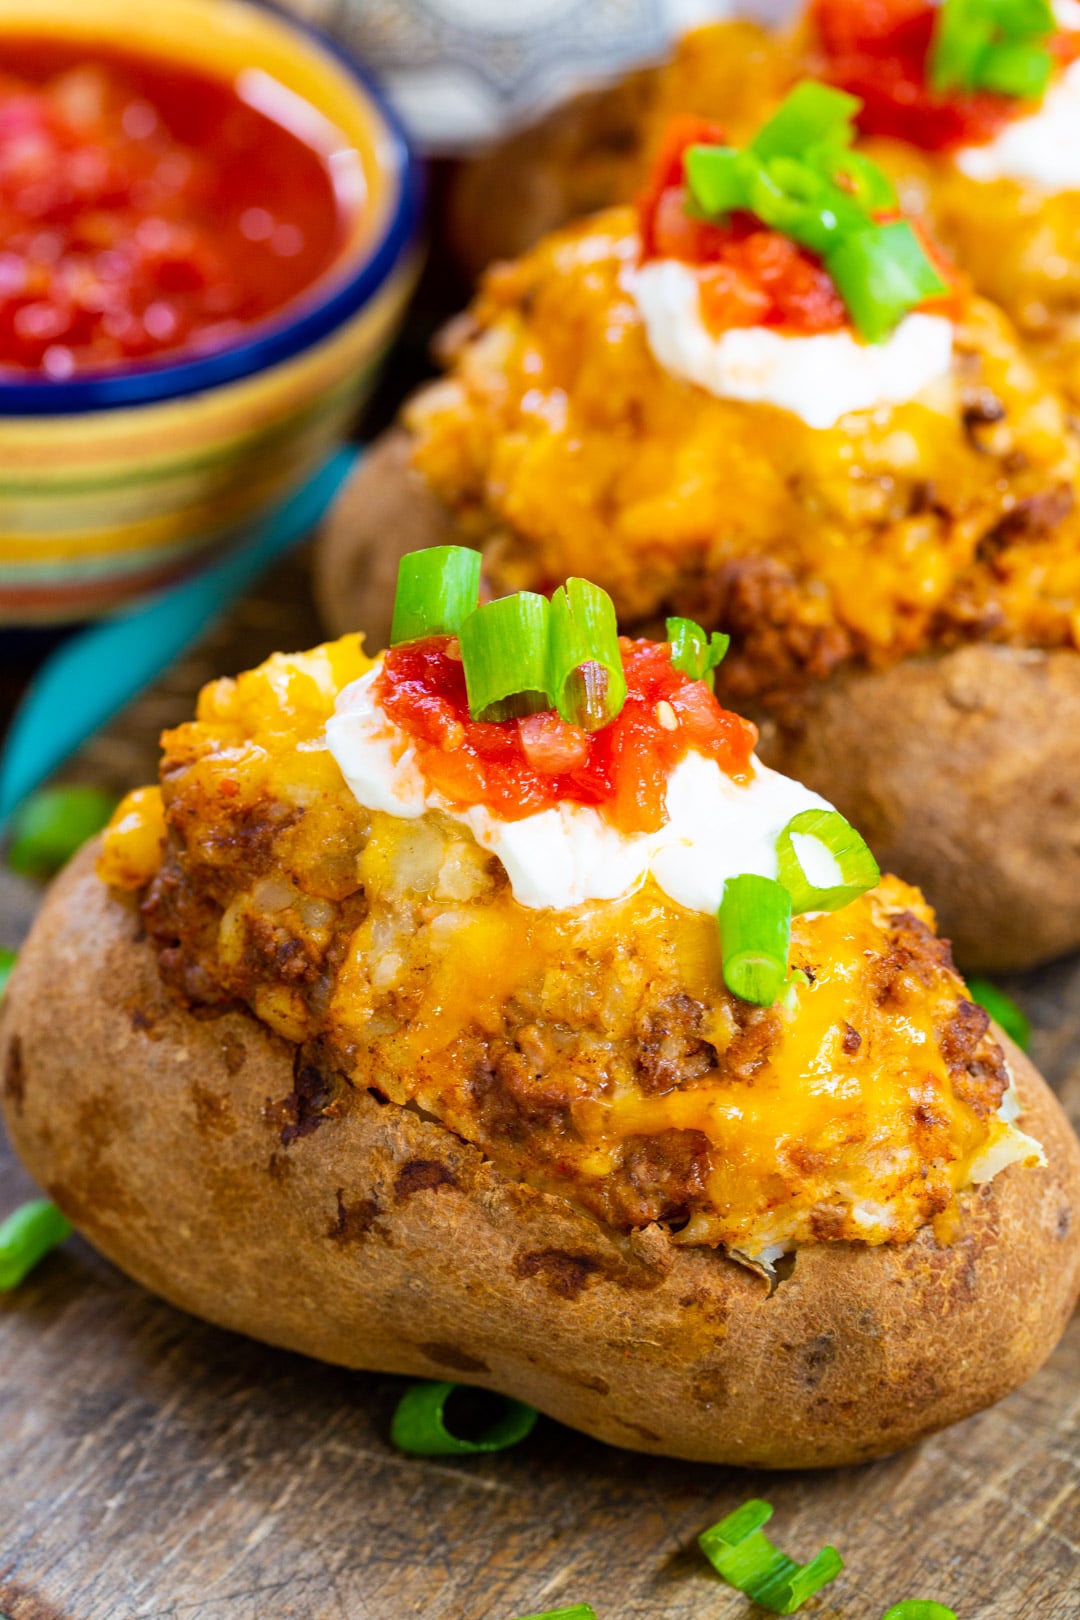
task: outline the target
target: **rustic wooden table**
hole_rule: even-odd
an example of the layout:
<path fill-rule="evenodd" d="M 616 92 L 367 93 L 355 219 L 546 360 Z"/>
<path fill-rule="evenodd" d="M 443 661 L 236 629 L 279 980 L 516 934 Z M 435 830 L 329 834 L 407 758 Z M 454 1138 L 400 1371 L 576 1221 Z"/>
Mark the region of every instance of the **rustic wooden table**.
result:
<path fill-rule="evenodd" d="M 591 1601 L 602 1620 L 727 1620 L 761 1614 L 713 1576 L 695 1548 L 695 1534 L 752 1494 L 775 1502 L 775 1540 L 803 1560 L 830 1540 L 847 1559 L 845 1574 L 805 1611 L 822 1620 L 876 1620 L 900 1597 L 936 1597 L 965 1620 L 1078 1620 L 1080 1602 L 1080 1317 L 1045 1370 L 1005 1403 L 897 1459 L 826 1475 L 764 1476 L 645 1458 L 606 1448 L 546 1421 L 517 1452 L 451 1464 L 403 1458 L 388 1445 L 389 1420 L 402 1381 L 333 1370 L 223 1333 L 183 1315 L 136 1288 L 76 1237 L 0 1305 L 0 1613 L 12 1620 L 386 1620 L 421 1612 L 435 1620 L 501 1620 L 576 1601 Z M 194 690 L 211 675 L 248 666 L 278 646 L 308 644 L 319 638 L 302 563 L 292 563 L 242 606 L 222 628 L 84 752 L 69 774 L 120 790 L 153 774 L 158 730 L 189 712 Z M 1036 1021 L 1034 1054 L 1080 1122 L 1080 964 L 1064 964 L 1010 985 Z M 16 945 L 29 924 L 39 894 L 9 875 L 0 876 L 0 943 Z M 0 1215 L 31 1191 L 26 1179 L 0 1143 Z"/>

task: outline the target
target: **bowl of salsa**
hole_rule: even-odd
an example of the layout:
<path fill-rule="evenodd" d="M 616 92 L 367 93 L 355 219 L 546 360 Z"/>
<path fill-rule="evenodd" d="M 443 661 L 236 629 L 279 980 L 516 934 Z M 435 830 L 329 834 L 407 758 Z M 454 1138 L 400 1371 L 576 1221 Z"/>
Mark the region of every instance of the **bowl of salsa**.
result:
<path fill-rule="evenodd" d="M 418 265 L 419 174 L 398 123 L 362 70 L 318 31 L 248 0 L 0 0 L 0 627 L 83 620 L 181 575 L 295 490 L 344 436 L 398 322 Z"/>

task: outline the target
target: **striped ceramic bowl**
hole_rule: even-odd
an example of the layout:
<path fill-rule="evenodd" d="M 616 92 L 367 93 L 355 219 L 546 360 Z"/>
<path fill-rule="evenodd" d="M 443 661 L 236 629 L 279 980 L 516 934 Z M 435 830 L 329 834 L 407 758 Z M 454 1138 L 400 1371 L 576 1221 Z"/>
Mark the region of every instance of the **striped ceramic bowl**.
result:
<path fill-rule="evenodd" d="M 0 62 L 3 34 L 18 30 L 121 43 L 229 77 L 242 68 L 259 67 L 310 103 L 344 134 L 361 157 L 368 202 L 335 262 L 307 294 L 231 348 L 207 355 L 67 381 L 0 380 L 0 628 L 86 619 L 178 576 L 293 491 L 342 439 L 398 323 L 418 265 L 419 174 L 396 120 L 365 76 L 322 35 L 266 6 L 235 0 L 36 0 L 0 0 Z"/>

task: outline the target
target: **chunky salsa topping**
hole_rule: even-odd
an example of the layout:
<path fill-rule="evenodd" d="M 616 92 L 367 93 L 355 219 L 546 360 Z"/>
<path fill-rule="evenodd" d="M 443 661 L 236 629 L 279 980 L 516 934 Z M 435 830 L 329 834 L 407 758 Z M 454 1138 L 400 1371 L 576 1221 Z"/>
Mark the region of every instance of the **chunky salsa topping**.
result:
<path fill-rule="evenodd" d="M 726 138 L 720 125 L 688 117 L 673 119 L 638 207 L 643 260 L 672 257 L 697 267 L 702 322 L 714 337 L 732 328 L 765 326 L 800 336 L 839 330 L 849 325 L 846 308 L 820 259 L 780 232 L 763 226 L 752 214 L 736 210 L 721 224 L 702 218 L 691 206 L 685 171 L 686 152 L 695 145 L 725 145 Z"/>
<path fill-rule="evenodd" d="M 216 350 L 303 292 L 330 266 L 344 239 L 345 218 L 325 159 L 273 117 L 275 82 L 260 73 L 241 73 L 235 85 L 188 67 L 123 50 L 54 38 L 8 37 L 0 61 L 0 366 L 57 378 L 150 359 L 181 349 Z"/>
<path fill-rule="evenodd" d="M 592 733 L 569 723 L 551 709 L 509 722 L 488 723 L 471 720 L 458 640 L 448 636 L 432 636 L 390 648 L 375 686 L 376 696 L 385 712 L 413 741 L 428 786 L 459 806 L 482 804 L 498 817 L 511 822 L 568 801 L 597 807 L 611 824 L 626 834 L 656 832 L 666 821 L 666 785 L 673 767 L 692 749 L 716 761 L 727 775 L 747 773 L 758 734 L 755 725 L 722 708 L 704 681 L 693 680 L 673 666 L 671 645 L 621 638 L 619 643 L 628 696 L 615 720 Z"/>
<path fill-rule="evenodd" d="M 823 58 L 822 77 L 863 101 L 857 120 L 862 134 L 900 140 L 927 151 L 945 151 L 992 141 L 1007 124 L 1030 109 L 1030 100 L 981 88 L 944 90 L 933 86 L 932 56 L 942 8 L 922 0 L 814 0 L 811 12 Z M 1045 41 L 1056 63 L 1064 65 L 1080 55 L 1080 35 L 1058 32 Z"/>

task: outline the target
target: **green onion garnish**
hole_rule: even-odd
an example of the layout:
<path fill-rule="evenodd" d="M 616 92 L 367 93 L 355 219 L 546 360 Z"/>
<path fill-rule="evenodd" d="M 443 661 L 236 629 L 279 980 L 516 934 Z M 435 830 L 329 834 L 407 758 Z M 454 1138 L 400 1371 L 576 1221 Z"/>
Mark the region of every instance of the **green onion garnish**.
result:
<path fill-rule="evenodd" d="M 109 820 L 117 802 L 115 797 L 97 788 L 84 785 L 71 785 L 44 790 L 27 799 L 14 818 L 7 860 L 12 871 L 42 879 L 52 877 L 87 840 L 102 830 Z"/>
<path fill-rule="evenodd" d="M 883 1616 L 881 1620 L 958 1620 L 954 1611 L 936 1602 L 919 1600 L 905 1600 L 894 1606 Z"/>
<path fill-rule="evenodd" d="M 588 581 L 572 577 L 552 595 L 548 685 L 554 705 L 563 719 L 590 732 L 609 724 L 621 711 L 627 694 L 613 603 L 605 591 Z"/>
<path fill-rule="evenodd" d="M 409 553 L 400 560 L 391 634 L 391 645 L 433 635 L 457 635 L 466 618 L 477 608 L 481 567 L 480 554 L 470 549 L 456 546 L 442 546 Z"/>
<path fill-rule="evenodd" d="M 945 0 L 937 17 L 929 65 L 931 85 L 937 92 L 982 90 L 1026 100 L 1041 100 L 1053 72 L 1054 58 L 1046 46 L 1057 25 L 1049 0 Z"/>
<path fill-rule="evenodd" d="M 537 1410 L 517 1400 L 484 1392 L 466 1392 L 487 1406 L 496 1402 L 498 1415 L 474 1438 L 465 1438 L 451 1432 L 447 1425 L 445 1410 L 451 1398 L 468 1387 L 448 1382 L 423 1382 L 411 1387 L 400 1400 L 392 1419 L 391 1440 L 400 1451 L 419 1456 L 458 1456 L 500 1451 L 516 1445 L 530 1434 L 540 1416 Z"/>
<path fill-rule="evenodd" d="M 772 1006 L 787 982 L 792 908 L 791 896 L 783 885 L 771 879 L 754 874 L 743 874 L 726 880 L 718 916 L 721 939 L 723 976 L 727 988 L 740 999 L 761 1006 Z"/>
<path fill-rule="evenodd" d="M 761 1529 L 773 1515 L 773 1508 L 766 1502 L 755 1498 L 700 1535 L 699 1545 L 719 1574 L 753 1601 L 774 1613 L 785 1615 L 795 1613 L 809 1597 L 835 1578 L 843 1568 L 843 1561 L 834 1548 L 826 1545 L 807 1566 L 800 1566 L 772 1545 Z"/>
<path fill-rule="evenodd" d="M 1016 42 L 992 45 L 987 50 L 980 66 L 980 86 L 985 90 L 1002 95 L 1024 100 L 1040 101 L 1044 96 L 1054 69 L 1054 59 L 1050 52 L 1036 45 Z"/>
<path fill-rule="evenodd" d="M 666 620 L 666 634 L 672 648 L 671 659 L 672 665 L 693 680 L 705 682 L 711 691 L 715 685 L 715 669 L 722 663 L 730 644 L 730 636 L 717 631 L 707 635 L 703 628 L 691 619 L 673 617 Z"/>
<path fill-rule="evenodd" d="M 520 1620 L 596 1620 L 595 1612 L 589 1604 L 577 1604 L 568 1607 L 546 1611 L 532 1616 L 520 1617 Z"/>
<path fill-rule="evenodd" d="M 2 1001 L 4 993 L 17 959 L 17 952 L 5 947 L 0 947 L 0 1001 Z"/>
<path fill-rule="evenodd" d="M 14 1290 L 42 1259 L 69 1236 L 74 1229 L 53 1203 L 45 1198 L 24 1203 L 0 1224 L 0 1293 Z"/>
<path fill-rule="evenodd" d="M 825 265 L 859 332 L 872 343 L 888 336 L 905 313 L 927 299 L 947 293 L 947 286 L 931 263 L 908 221 L 898 221 L 848 236 L 828 254 Z"/>
<path fill-rule="evenodd" d="M 808 809 L 795 815 L 783 829 L 777 841 L 778 878 L 791 897 L 792 910 L 796 915 L 811 911 L 834 911 L 850 903 L 878 883 L 881 874 L 877 862 L 860 834 L 835 810 Z M 840 880 L 817 885 L 809 877 L 803 864 L 804 859 L 813 859 L 813 852 L 795 840 L 811 840 L 825 850 Z"/>
<path fill-rule="evenodd" d="M 967 980 L 967 990 L 972 999 L 983 1007 L 1019 1048 L 1026 1051 L 1030 1045 L 1031 1031 L 1030 1021 L 1018 1005 L 1003 991 L 985 978 L 975 977 Z"/>
<path fill-rule="evenodd" d="M 692 146 L 685 155 L 685 171 L 694 211 L 706 218 L 722 219 L 737 209 L 751 212 L 766 225 L 822 257 L 857 331 L 868 341 L 881 341 L 910 309 L 948 290 L 907 222 L 878 223 L 877 214 L 895 209 L 896 193 L 885 174 L 861 153 L 853 152 L 854 118 L 862 104 L 855 98 L 811 80 L 799 84 L 745 150 L 718 146 Z"/>
<path fill-rule="evenodd" d="M 551 611 L 547 598 L 534 593 L 522 592 L 493 601 L 475 610 L 460 626 L 459 636 L 471 717 L 475 720 L 496 722 L 517 718 L 552 707 L 548 687 L 548 654 Z"/>
<path fill-rule="evenodd" d="M 758 132 L 751 143 L 751 150 L 764 160 L 779 156 L 798 157 L 824 140 L 849 147 L 855 139 L 854 121 L 863 104 L 858 98 L 819 82 L 808 80 L 797 85 L 785 99 L 776 113 Z"/>

